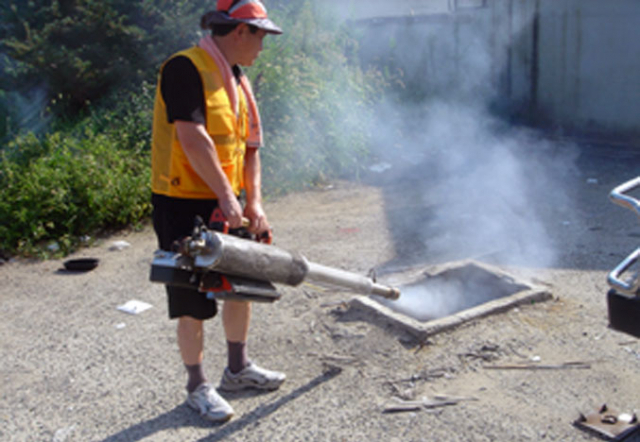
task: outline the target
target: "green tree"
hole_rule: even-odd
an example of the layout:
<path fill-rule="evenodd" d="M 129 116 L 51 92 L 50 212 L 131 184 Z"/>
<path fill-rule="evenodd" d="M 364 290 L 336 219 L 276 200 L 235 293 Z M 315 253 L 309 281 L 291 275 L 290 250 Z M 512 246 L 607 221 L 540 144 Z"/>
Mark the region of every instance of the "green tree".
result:
<path fill-rule="evenodd" d="M 2 51 L 14 62 L 3 80 L 11 80 L 13 90 L 25 91 L 38 87 L 46 90 L 51 109 L 58 115 L 75 114 L 92 102 L 103 98 L 116 88 L 133 88 L 152 75 L 168 49 L 176 48 L 193 39 L 197 14 L 204 8 L 205 1 L 171 0 L 43 0 L 12 1 L 0 7 L 2 25 L 0 32 Z"/>

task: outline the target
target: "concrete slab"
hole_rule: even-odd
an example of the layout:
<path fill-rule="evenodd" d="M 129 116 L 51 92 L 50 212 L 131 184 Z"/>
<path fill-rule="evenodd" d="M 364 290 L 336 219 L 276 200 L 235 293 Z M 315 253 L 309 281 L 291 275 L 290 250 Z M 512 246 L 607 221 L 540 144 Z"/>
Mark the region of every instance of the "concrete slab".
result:
<path fill-rule="evenodd" d="M 451 280 L 455 278 L 466 278 L 462 283 L 468 288 L 477 290 L 479 282 L 489 284 L 498 292 L 492 299 L 477 305 L 470 306 L 443 317 L 421 320 L 404 313 L 385 300 L 370 297 L 358 296 L 351 299 L 350 306 L 372 315 L 375 322 L 385 323 L 404 330 L 421 340 L 427 337 L 458 326 L 466 322 L 509 310 L 520 305 L 546 301 L 552 298 L 552 294 L 545 288 L 515 278 L 503 269 L 480 262 L 466 260 L 434 266 L 424 269 L 417 269 L 394 275 L 388 275 L 385 279 L 385 283 L 402 288 L 423 283 L 428 284 L 432 281 Z M 473 298 L 474 293 L 469 293 L 468 297 Z"/>

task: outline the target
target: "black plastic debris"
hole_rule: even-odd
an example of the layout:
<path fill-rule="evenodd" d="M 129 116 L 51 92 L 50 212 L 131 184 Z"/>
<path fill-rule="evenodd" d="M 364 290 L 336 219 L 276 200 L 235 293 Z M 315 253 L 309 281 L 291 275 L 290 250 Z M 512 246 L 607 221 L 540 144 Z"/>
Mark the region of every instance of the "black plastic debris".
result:
<path fill-rule="evenodd" d="M 74 259 L 68 260 L 64 262 L 64 266 L 67 271 L 81 272 L 90 271 L 94 269 L 98 266 L 99 260 L 95 258 L 83 258 L 79 259 Z"/>
<path fill-rule="evenodd" d="M 631 335 L 640 339 L 640 296 L 636 295 L 628 295 L 612 289 L 607 294 L 608 314 L 611 328 Z"/>

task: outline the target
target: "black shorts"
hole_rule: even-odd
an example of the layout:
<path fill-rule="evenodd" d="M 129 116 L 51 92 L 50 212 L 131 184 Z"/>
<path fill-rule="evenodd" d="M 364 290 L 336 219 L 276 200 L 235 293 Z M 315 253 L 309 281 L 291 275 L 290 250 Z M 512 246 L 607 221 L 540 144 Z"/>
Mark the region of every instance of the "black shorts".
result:
<path fill-rule="evenodd" d="M 198 215 L 207 223 L 213 210 L 219 206 L 217 200 L 196 200 L 167 197 L 153 193 L 152 197 L 154 229 L 158 240 L 159 249 L 170 251 L 174 242 L 191 234 L 195 224 L 195 219 Z M 201 320 L 213 318 L 217 312 L 217 305 L 215 300 L 207 299 L 206 294 L 193 289 L 171 286 L 166 286 L 168 298 L 168 312 L 171 319 L 183 316 L 188 316 Z"/>

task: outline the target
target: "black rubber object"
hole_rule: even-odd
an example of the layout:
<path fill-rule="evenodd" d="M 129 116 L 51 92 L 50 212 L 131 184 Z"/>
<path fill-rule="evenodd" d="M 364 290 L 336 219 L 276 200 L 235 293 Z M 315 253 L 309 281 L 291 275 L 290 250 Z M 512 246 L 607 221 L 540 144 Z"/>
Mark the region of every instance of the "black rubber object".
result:
<path fill-rule="evenodd" d="M 80 259 L 73 259 L 65 261 L 64 264 L 65 269 L 71 271 L 90 271 L 94 269 L 98 266 L 99 260 L 95 258 L 82 258 Z"/>
<path fill-rule="evenodd" d="M 635 296 L 623 294 L 611 289 L 607 294 L 607 299 L 609 319 L 611 328 L 631 335 L 640 338 L 640 296 Z"/>

